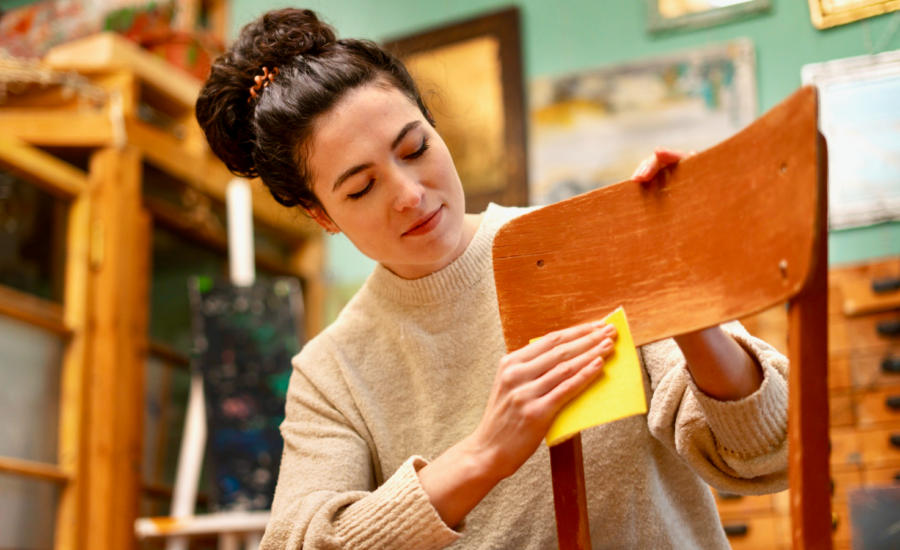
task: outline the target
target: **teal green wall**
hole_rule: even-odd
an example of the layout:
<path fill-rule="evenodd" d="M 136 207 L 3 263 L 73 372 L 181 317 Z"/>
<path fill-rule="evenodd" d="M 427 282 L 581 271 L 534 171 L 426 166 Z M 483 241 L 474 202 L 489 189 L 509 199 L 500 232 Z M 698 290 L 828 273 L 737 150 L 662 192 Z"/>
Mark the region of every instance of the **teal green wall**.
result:
<path fill-rule="evenodd" d="M 822 31 L 812 27 L 807 0 L 773 0 L 773 10 L 765 15 L 717 27 L 685 33 L 651 36 L 645 32 L 645 3 L 640 0 L 520 0 L 517 4 L 522 10 L 523 51 L 527 78 L 543 75 L 564 73 L 742 37 L 751 37 L 757 48 L 760 113 L 772 107 L 800 86 L 800 69 L 805 64 L 867 54 L 866 35 L 871 36 L 870 43 L 877 43 L 892 17 L 900 17 L 898 12 Z M 509 5 L 509 0 L 322 0 L 306 2 L 305 6 L 315 10 L 336 27 L 342 36 L 365 37 L 378 40 L 407 34 Z M 900 222 L 832 233 L 829 242 L 831 264 L 851 262 L 900 252 Z M 274 0 L 232 0 L 234 28 L 238 28 L 266 10 L 295 4 Z M 353 257 L 344 244 L 335 247 L 333 275 L 340 282 L 345 282 L 342 264 L 356 277 L 372 265 Z M 887 43 L 885 50 L 900 49 L 899 31 Z"/>

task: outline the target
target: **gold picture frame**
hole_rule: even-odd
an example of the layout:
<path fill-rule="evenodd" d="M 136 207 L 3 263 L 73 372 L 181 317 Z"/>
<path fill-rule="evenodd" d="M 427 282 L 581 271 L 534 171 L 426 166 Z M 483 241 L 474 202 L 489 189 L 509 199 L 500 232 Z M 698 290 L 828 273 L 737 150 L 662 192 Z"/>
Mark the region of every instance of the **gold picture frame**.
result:
<path fill-rule="evenodd" d="M 386 46 L 407 65 L 437 123 L 437 128 L 451 153 L 463 184 L 467 212 L 480 213 L 492 202 L 507 206 L 528 206 L 528 187 L 523 72 L 520 33 L 520 16 L 518 8 L 512 7 L 416 34 L 387 41 Z"/>
<path fill-rule="evenodd" d="M 813 25 L 820 30 L 895 11 L 900 10 L 900 0 L 809 0 L 810 12 Z"/>

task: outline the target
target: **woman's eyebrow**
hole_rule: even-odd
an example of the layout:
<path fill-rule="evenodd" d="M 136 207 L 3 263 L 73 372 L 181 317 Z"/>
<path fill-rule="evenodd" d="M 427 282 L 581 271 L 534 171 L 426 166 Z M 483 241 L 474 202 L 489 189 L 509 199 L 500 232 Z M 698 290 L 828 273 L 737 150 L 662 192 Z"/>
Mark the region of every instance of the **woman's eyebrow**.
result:
<path fill-rule="evenodd" d="M 336 180 L 333 186 L 332 192 L 336 192 L 339 186 L 351 177 L 362 171 L 372 167 L 374 163 L 367 163 L 365 164 L 357 165 L 343 172 Z M 391 146 L 392 150 L 397 148 L 407 134 L 412 130 L 420 125 L 421 121 L 416 120 L 408 123 L 403 127 L 394 141 Z"/>
<path fill-rule="evenodd" d="M 421 124 L 421 121 L 417 120 L 408 123 L 403 127 L 396 138 L 392 144 L 391 149 L 396 149 L 408 132 L 417 127 Z"/>

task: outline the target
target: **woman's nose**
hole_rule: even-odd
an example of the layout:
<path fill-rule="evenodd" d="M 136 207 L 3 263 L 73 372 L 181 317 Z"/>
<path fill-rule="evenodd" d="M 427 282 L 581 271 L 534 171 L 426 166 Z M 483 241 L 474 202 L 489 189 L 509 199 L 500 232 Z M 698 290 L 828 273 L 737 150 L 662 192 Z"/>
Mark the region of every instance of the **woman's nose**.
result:
<path fill-rule="evenodd" d="M 397 187 L 395 203 L 395 208 L 399 211 L 406 209 L 413 209 L 418 207 L 422 201 L 424 194 L 424 187 L 415 180 L 406 175 L 402 175 L 397 177 Z"/>

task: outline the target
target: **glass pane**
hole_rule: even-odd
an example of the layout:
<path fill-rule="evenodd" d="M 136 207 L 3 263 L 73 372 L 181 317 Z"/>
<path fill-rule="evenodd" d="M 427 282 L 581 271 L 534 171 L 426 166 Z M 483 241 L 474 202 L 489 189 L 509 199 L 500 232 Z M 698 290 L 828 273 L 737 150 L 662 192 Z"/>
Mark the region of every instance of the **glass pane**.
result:
<path fill-rule="evenodd" d="M 150 356 L 145 364 L 145 385 L 144 444 L 143 478 L 146 483 L 172 485 L 174 482 L 190 386 L 190 373 L 185 369 L 172 367 L 160 358 Z"/>
<path fill-rule="evenodd" d="M 55 531 L 55 519 L 59 489 L 52 483 L 25 478 L 4 475 L 0 475 L 0 548 L 22 550 L 52 550 Z"/>
<path fill-rule="evenodd" d="M 17 320 L 0 315 L 0 456 L 5 456 L 51 463 L 57 463 L 57 450 L 61 365 L 63 342 L 59 336 Z"/>
<path fill-rule="evenodd" d="M 7 171 L 0 169 L 0 284 L 49 300 L 62 302 L 65 251 L 67 204 Z"/>
<path fill-rule="evenodd" d="M 158 226 L 153 229 L 153 265 L 151 299 L 150 336 L 152 340 L 164 344 L 188 356 L 191 350 L 191 321 L 187 287 L 187 279 L 192 275 L 218 277 L 227 276 L 227 257 L 225 253 L 193 242 L 177 234 Z"/>

